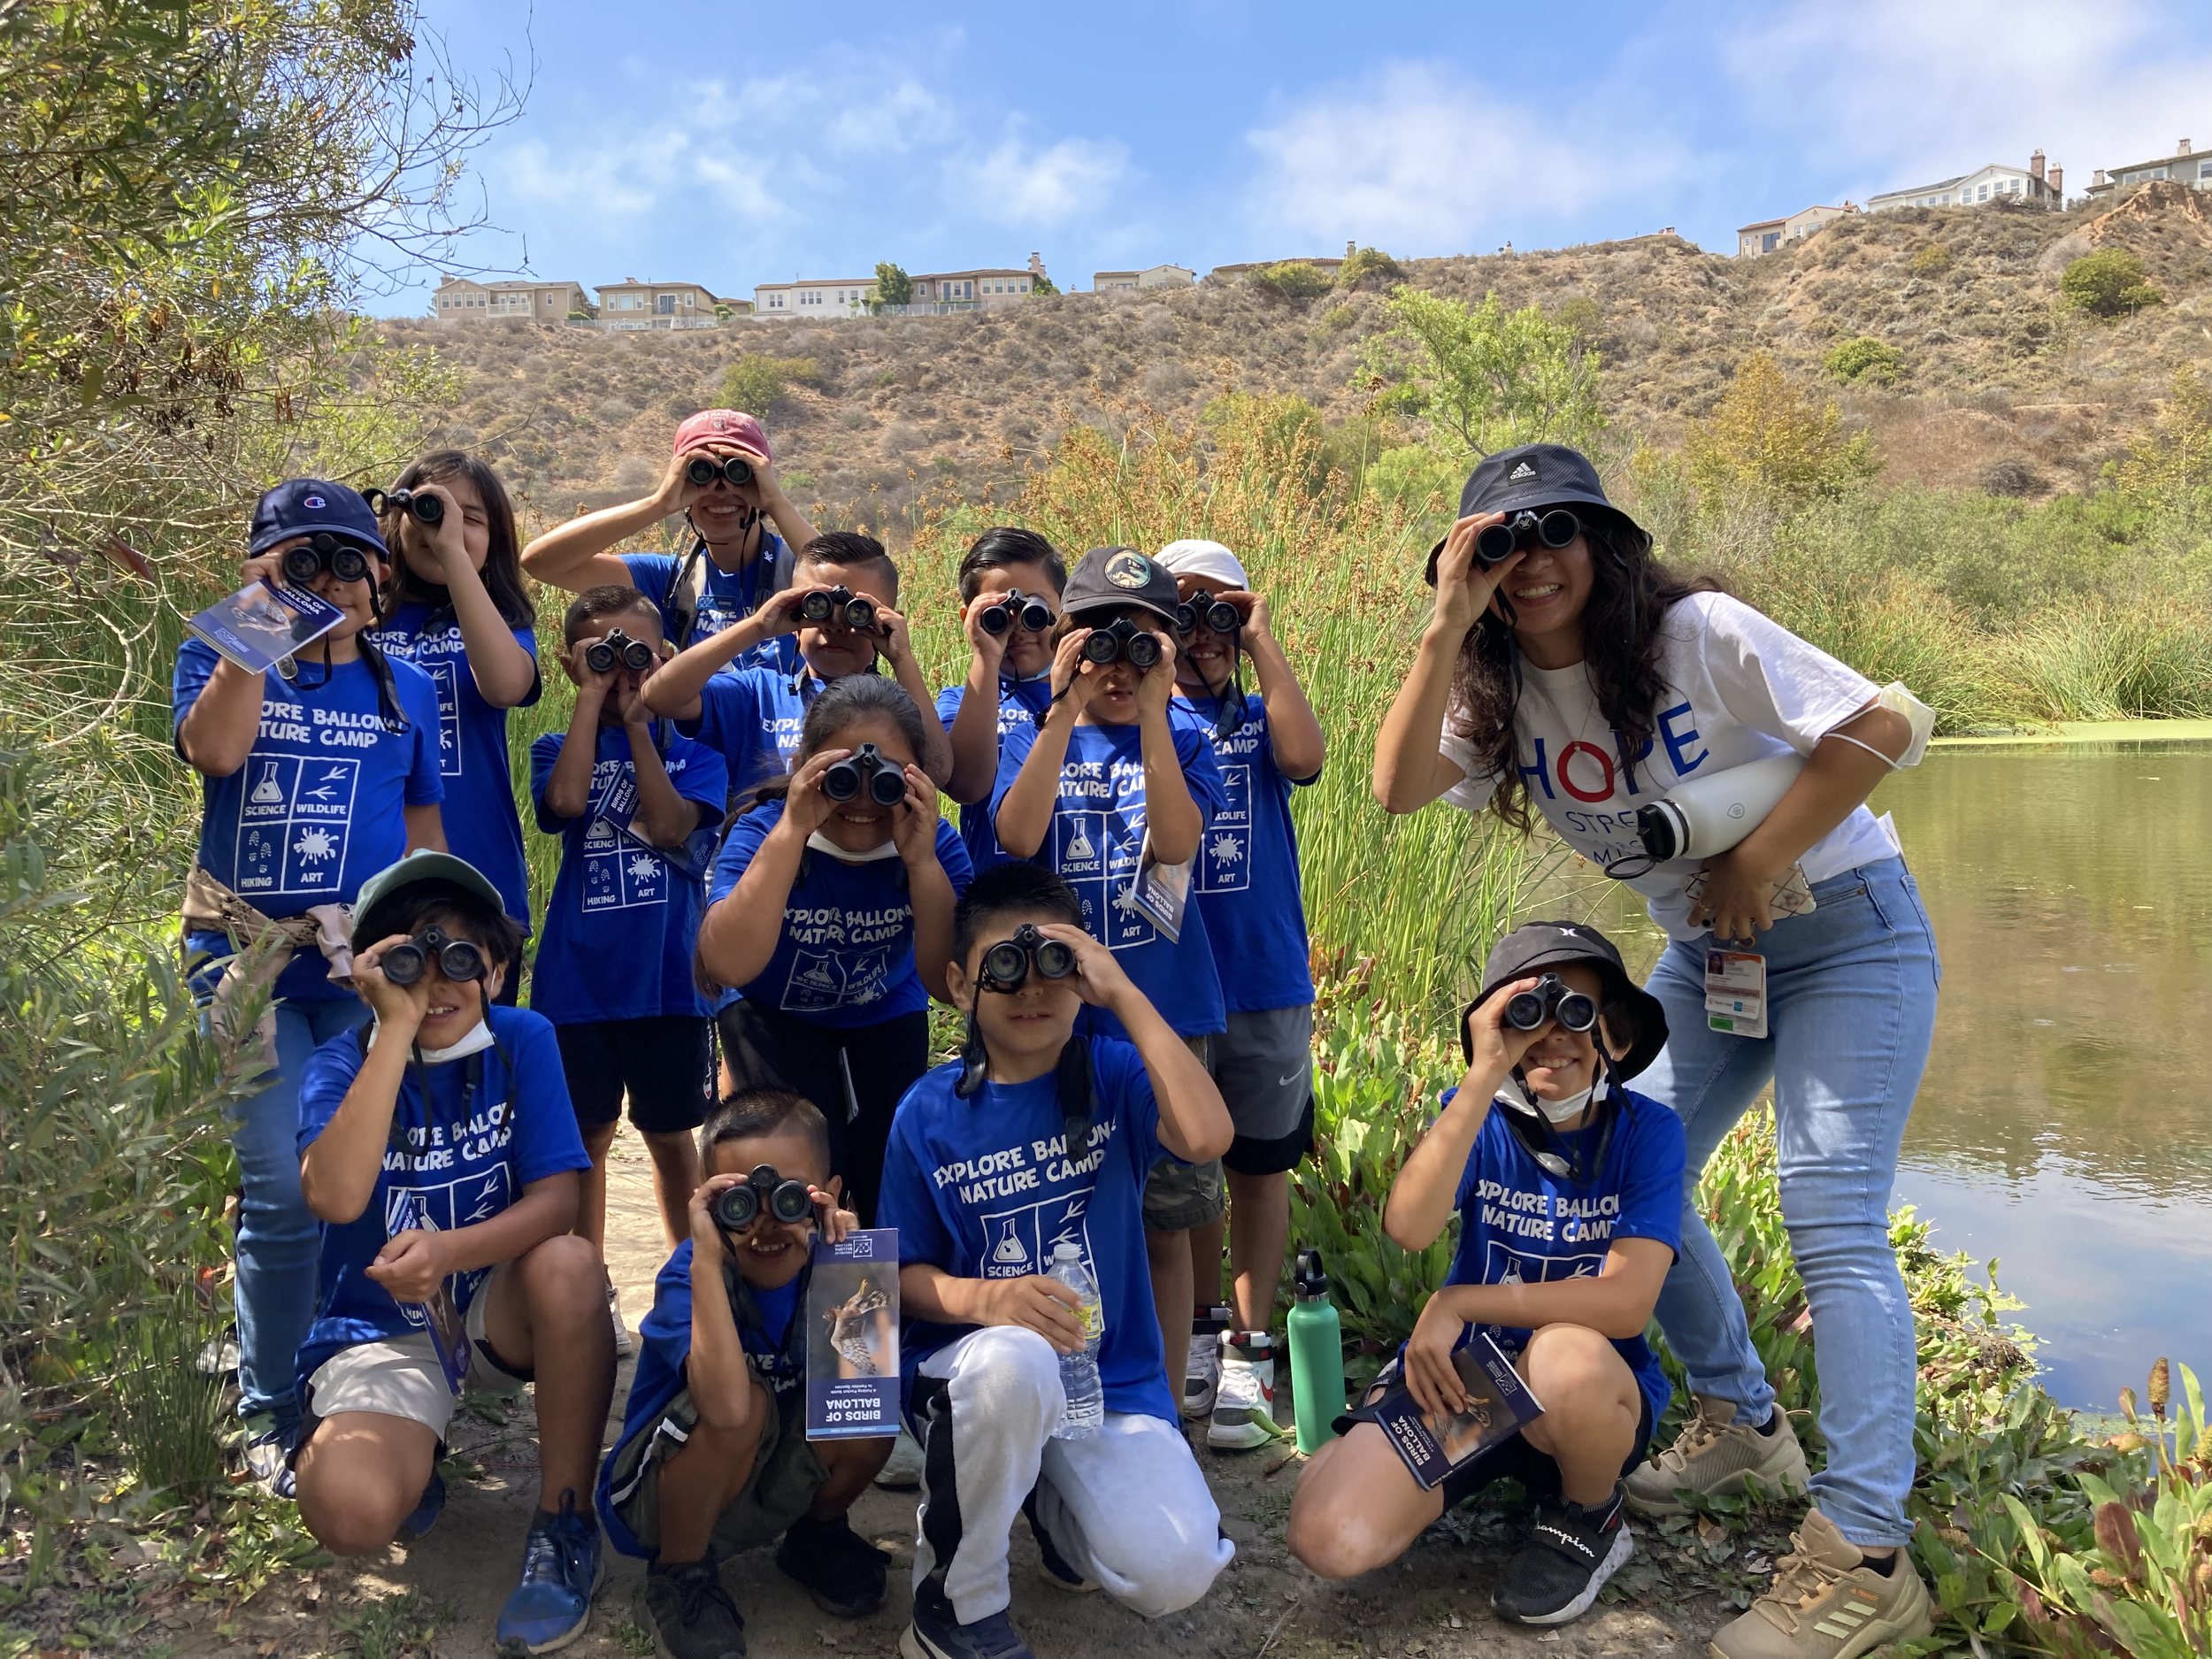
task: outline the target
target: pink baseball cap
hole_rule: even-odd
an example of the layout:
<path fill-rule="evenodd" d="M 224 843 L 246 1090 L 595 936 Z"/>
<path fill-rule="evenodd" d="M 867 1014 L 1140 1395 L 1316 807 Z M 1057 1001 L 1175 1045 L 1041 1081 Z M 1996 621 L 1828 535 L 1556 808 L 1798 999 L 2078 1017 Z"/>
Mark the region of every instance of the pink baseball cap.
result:
<path fill-rule="evenodd" d="M 727 444 L 750 451 L 772 462 L 774 458 L 766 435 L 758 420 L 751 415 L 733 410 L 719 409 L 699 411 L 685 419 L 675 432 L 674 454 L 680 456 L 714 444 Z"/>

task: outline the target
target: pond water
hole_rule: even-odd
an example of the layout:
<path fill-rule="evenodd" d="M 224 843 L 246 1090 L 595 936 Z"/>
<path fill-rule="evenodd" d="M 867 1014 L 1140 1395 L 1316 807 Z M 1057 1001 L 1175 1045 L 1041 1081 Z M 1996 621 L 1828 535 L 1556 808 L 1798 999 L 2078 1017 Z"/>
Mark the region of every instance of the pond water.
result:
<path fill-rule="evenodd" d="M 2066 1404 L 2110 1411 L 2123 1386 L 2142 1390 L 2152 1359 L 2164 1354 L 2212 1378 L 2212 743 L 2200 722 L 2180 741 L 1945 746 L 1878 789 L 1872 806 L 1893 813 L 1937 934 L 1945 969 L 1933 1051 L 1906 1139 L 1896 1195 L 1935 1224 L 1937 1246 L 1998 1260 L 1998 1283 L 2028 1305 L 2017 1317 L 2040 1338 L 2045 1386 Z M 1578 881 L 1573 894 L 1621 941 L 1640 975 L 1663 941 L 1621 888 L 1598 894 Z"/>

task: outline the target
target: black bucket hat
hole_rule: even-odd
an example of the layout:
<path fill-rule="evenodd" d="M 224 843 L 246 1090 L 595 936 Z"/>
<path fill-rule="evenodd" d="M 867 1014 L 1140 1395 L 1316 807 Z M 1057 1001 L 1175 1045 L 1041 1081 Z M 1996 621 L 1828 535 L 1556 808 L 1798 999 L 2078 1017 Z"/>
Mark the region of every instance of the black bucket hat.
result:
<path fill-rule="evenodd" d="M 1539 443 L 1517 447 L 1486 457 L 1471 472 L 1462 491 L 1457 516 L 1461 520 L 1476 515 L 1562 507 L 1594 508 L 1612 520 L 1633 527 L 1633 522 L 1608 499 L 1595 468 L 1581 452 L 1562 444 Z M 1437 563 L 1448 538 L 1439 540 L 1429 554 L 1424 580 L 1434 587 Z"/>
<path fill-rule="evenodd" d="M 1093 549 L 1087 552 L 1069 576 L 1061 598 L 1061 612 L 1068 617 L 1102 609 L 1132 607 L 1148 611 L 1171 627 L 1176 619 L 1179 598 L 1173 573 L 1167 567 L 1133 547 L 1114 546 Z"/>
<path fill-rule="evenodd" d="M 1625 1049 L 1614 1064 L 1621 1078 L 1632 1078 L 1648 1067 L 1665 1046 L 1669 1035 L 1665 1011 L 1657 999 L 1632 981 L 1617 949 L 1601 933 L 1588 926 L 1563 921 L 1526 923 L 1496 942 L 1486 964 L 1482 989 L 1463 1012 L 1460 1027 L 1463 1060 L 1471 1064 L 1471 1045 L 1467 1023 L 1473 1011 L 1503 987 L 1545 970 L 1572 964 L 1587 964 L 1598 971 L 1604 986 L 1600 1006 L 1609 1049 L 1617 1042 L 1625 1042 Z"/>

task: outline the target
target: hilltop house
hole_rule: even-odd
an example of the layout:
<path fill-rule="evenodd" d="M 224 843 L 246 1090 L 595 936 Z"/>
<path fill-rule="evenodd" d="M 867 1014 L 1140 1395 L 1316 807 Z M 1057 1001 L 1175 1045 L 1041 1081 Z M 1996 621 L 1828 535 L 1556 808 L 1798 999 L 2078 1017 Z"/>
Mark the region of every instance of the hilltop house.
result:
<path fill-rule="evenodd" d="M 2212 152 L 2194 153 L 2189 138 L 2177 139 L 2173 154 L 2112 169 L 2098 169 L 2086 194 L 2091 201 L 2108 204 L 2123 189 L 2156 180 L 2173 180 L 2196 189 L 2212 189 Z"/>
<path fill-rule="evenodd" d="M 434 319 L 442 323 L 474 322 L 503 318 L 558 325 L 573 311 L 589 312 L 591 303 L 582 286 L 572 281 L 542 283 L 517 280 L 483 282 L 447 274 L 434 293 L 432 306 Z"/>
<path fill-rule="evenodd" d="M 1030 293 L 1047 275 L 1040 253 L 1032 251 L 1025 269 L 983 268 L 969 271 L 918 273 L 912 277 L 913 291 L 910 303 L 917 305 L 956 305 L 964 308 L 971 303 L 986 307 L 1005 303 Z"/>
<path fill-rule="evenodd" d="M 1740 227 L 1737 257 L 1759 257 L 1809 236 L 1834 219 L 1862 211 L 1847 199 L 1841 206 L 1816 204 L 1784 218 L 1758 222 Z"/>
<path fill-rule="evenodd" d="M 1975 172 L 1926 185 L 1871 196 L 1866 205 L 1868 212 L 1903 208 L 1975 204 L 2004 200 L 2030 203 L 2056 210 L 2063 207 L 2062 169 L 2053 165 L 2046 172 L 2045 153 L 2038 148 L 2024 168 L 1992 163 Z"/>
<path fill-rule="evenodd" d="M 1196 280 L 1194 270 L 1170 264 L 1138 270 L 1094 273 L 1093 288 L 1094 292 L 1192 287 Z"/>
<path fill-rule="evenodd" d="M 797 280 L 791 282 L 760 284 L 756 287 L 754 314 L 759 317 L 787 319 L 796 318 L 816 320 L 864 314 L 875 292 L 873 275 L 861 278 Z"/>
<path fill-rule="evenodd" d="M 599 287 L 599 319 L 601 327 L 615 331 L 703 327 L 715 326 L 718 299 L 708 288 L 687 282 L 644 282 L 627 277 L 621 282 Z"/>
<path fill-rule="evenodd" d="M 1333 277 L 1356 250 L 1356 241 L 1348 241 L 1345 256 L 1292 256 L 1280 259 L 1225 265 L 1215 267 L 1209 273 L 1209 279 L 1227 281 L 1241 280 L 1254 272 L 1278 264 L 1308 264 L 1326 275 Z"/>

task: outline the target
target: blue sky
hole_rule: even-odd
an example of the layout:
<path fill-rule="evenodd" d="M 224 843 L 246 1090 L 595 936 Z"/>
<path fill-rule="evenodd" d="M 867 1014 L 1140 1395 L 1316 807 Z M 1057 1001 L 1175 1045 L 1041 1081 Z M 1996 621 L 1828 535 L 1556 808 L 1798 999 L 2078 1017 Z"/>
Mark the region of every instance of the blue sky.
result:
<path fill-rule="evenodd" d="M 2167 153 L 2177 136 L 2212 148 L 2212 31 L 2186 0 L 1859 0 L 1855 3 L 1459 5 L 1148 4 L 685 7 L 426 0 L 426 23 L 480 76 L 509 60 L 532 81 L 526 111 L 473 157 L 489 228 L 470 238 L 465 257 L 491 272 L 582 281 L 689 280 L 745 298 L 758 281 L 865 275 L 882 258 L 917 271 L 1021 265 L 1036 250 L 1062 288 L 1088 288 L 1094 269 L 1171 262 L 1190 266 L 1340 250 L 1349 238 L 1407 257 L 1551 246 L 1674 227 L 1707 248 L 1726 252 L 1739 224 L 2047 151 L 2077 195 L 2096 168 Z M 433 275 L 374 309 L 423 315 Z"/>

